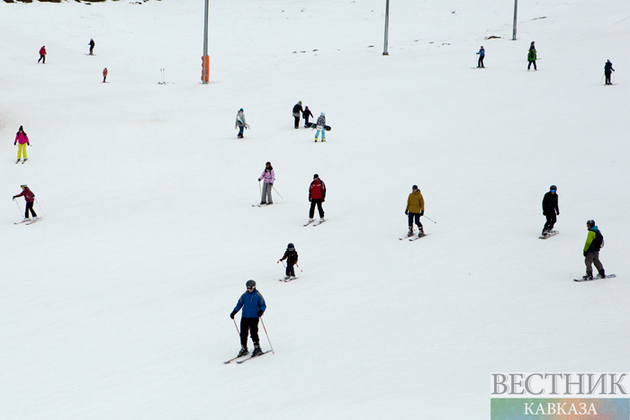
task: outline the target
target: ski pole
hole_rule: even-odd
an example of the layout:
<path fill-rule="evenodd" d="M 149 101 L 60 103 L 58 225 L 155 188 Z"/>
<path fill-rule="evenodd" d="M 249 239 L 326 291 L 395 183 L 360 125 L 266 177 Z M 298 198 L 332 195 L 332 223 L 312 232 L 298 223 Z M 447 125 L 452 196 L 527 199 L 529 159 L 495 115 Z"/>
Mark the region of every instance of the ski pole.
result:
<path fill-rule="evenodd" d="M 260 182 L 260 178 L 258 181 L 259 181 L 259 193 L 262 194 L 261 186 Z"/>
<path fill-rule="evenodd" d="M 603 80 L 605 76 L 601 76 L 603 77 L 601 78 L 599 83 L 600 85 Z"/>
<path fill-rule="evenodd" d="M 428 217 L 424 215 L 423 217 L 424 217 L 429 220 L 433 222 L 435 225 L 437 222 Z"/>
<path fill-rule="evenodd" d="M 300 272 L 304 272 L 303 271 L 296 262 L 295 264 L 300 270 Z"/>
<path fill-rule="evenodd" d="M 272 186 L 273 190 L 282 198 L 280 199 L 283 199 L 282 195 L 277 191 L 275 187 Z"/>
<path fill-rule="evenodd" d="M 240 332 L 236 322 L 234 318 L 233 320 L 234 324 L 236 328 L 238 334 L 240 337 Z"/>
<path fill-rule="evenodd" d="M 40 209 L 41 209 L 44 214 L 45 216 L 46 214 L 45 210 L 41 207 L 41 206 L 37 200 L 36 198 L 35 201 Z"/>
<path fill-rule="evenodd" d="M 262 316 L 261 315 L 260 319 L 263 326 L 263 328 L 267 337 L 268 341 L 269 342 L 272 353 L 275 354 L 275 350 L 274 352 L 273 347 L 270 341 L 269 336 L 266 329 Z"/>
<path fill-rule="evenodd" d="M 21 214 L 21 210 L 19 205 L 15 200 L 15 199 L 12 200 L 15 202 L 20 214 Z"/>

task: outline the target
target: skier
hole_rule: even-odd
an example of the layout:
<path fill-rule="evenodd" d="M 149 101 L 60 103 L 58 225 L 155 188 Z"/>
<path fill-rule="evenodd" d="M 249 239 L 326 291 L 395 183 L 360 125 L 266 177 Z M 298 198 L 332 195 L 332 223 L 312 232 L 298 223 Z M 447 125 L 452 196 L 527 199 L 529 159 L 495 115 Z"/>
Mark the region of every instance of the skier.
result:
<path fill-rule="evenodd" d="M 248 354 L 247 342 L 249 330 L 254 346 L 252 357 L 258 356 L 263 353 L 259 344 L 258 327 L 259 319 L 263 314 L 266 309 L 266 304 L 264 299 L 260 292 L 256 289 L 256 282 L 250 279 L 246 283 L 247 290 L 239 299 L 235 307 L 229 316 L 233 319 L 240 309 L 243 309 L 241 320 L 240 338 L 241 342 L 241 349 L 237 357 L 240 357 Z"/>
<path fill-rule="evenodd" d="M 414 219 L 419 231 L 418 237 L 424 236 L 423 226 L 420 221 L 420 217 L 424 214 L 424 202 L 423 197 L 417 185 L 412 185 L 412 191 L 408 197 L 408 201 L 405 213 L 408 217 L 408 221 L 409 229 L 408 236 L 413 236 L 413 225 Z"/>
<path fill-rule="evenodd" d="M 480 50 L 476 54 L 480 55 L 479 56 L 477 69 L 478 68 L 485 68 L 484 65 L 483 61 L 485 56 L 485 50 L 483 46 L 481 46 Z"/>
<path fill-rule="evenodd" d="M 273 184 L 275 180 L 275 173 L 273 168 L 270 162 L 266 162 L 265 167 L 262 174 L 258 179 L 258 181 L 264 180 L 263 184 L 261 200 L 261 206 L 266 204 L 271 205 L 273 204 L 272 196 L 272 192 Z"/>
<path fill-rule="evenodd" d="M 614 70 L 610 61 L 611 60 L 607 60 L 606 64 L 605 62 L 604 72 L 606 80 L 605 84 L 608 85 L 612 85 L 611 79 L 611 75 Z"/>
<path fill-rule="evenodd" d="M 106 83 L 106 78 L 108 74 L 108 69 L 106 68 L 104 68 L 102 73 L 103 75 L 103 82 L 101 83 Z"/>
<path fill-rule="evenodd" d="M 297 129 L 299 128 L 300 116 L 303 111 L 302 105 L 302 101 L 299 101 L 293 108 L 294 124 L 294 128 Z"/>
<path fill-rule="evenodd" d="M 287 260 L 287 264 L 286 269 L 284 280 L 292 280 L 296 279 L 295 275 L 294 266 L 298 260 L 298 255 L 296 251 L 293 243 L 289 243 L 285 252 L 282 258 L 277 262 L 279 263 L 282 261 Z"/>
<path fill-rule="evenodd" d="M 303 117 L 305 121 L 305 123 L 304 127 L 307 128 L 309 127 L 309 118 L 313 117 L 313 115 L 308 106 L 306 106 L 303 112 Z"/>
<path fill-rule="evenodd" d="M 244 112 L 242 108 L 237 112 L 235 127 L 236 128 L 240 129 L 239 130 L 238 136 L 236 137 L 241 139 L 244 138 L 243 131 L 245 128 L 249 128 L 248 124 L 246 122 Z"/>
<path fill-rule="evenodd" d="M 603 237 L 597 226 L 595 225 L 595 221 L 591 219 L 586 222 L 588 231 L 587 237 L 583 252 L 585 258 L 586 274 L 583 278 L 583 280 L 592 280 L 593 278 L 592 264 L 594 264 L 597 269 L 599 274 L 599 278 L 604 278 L 606 277 L 604 268 L 599 259 L 599 252 L 604 242 Z"/>
<path fill-rule="evenodd" d="M 528 54 L 528 71 L 529 71 L 532 64 L 533 64 L 535 72 L 536 71 L 537 71 L 536 61 L 537 57 L 537 54 L 534 41 L 532 41 L 530 45 L 529 51 Z"/>
<path fill-rule="evenodd" d="M 16 164 L 20 162 L 22 154 L 24 155 L 24 163 L 28 159 L 27 156 L 27 148 L 26 150 L 27 145 L 30 146 L 30 142 L 28 136 L 24 131 L 22 126 L 20 126 L 15 138 L 14 145 L 19 144 L 18 148 L 18 152 Z"/>
<path fill-rule="evenodd" d="M 33 208 L 35 198 L 35 194 L 29 189 L 27 185 L 21 185 L 22 191 L 19 195 L 12 196 L 14 201 L 16 197 L 17 198 L 22 196 L 25 198 L 26 204 L 24 220 L 25 221 L 31 220 L 29 215 L 29 211 L 32 215 L 35 221 L 38 217 Z"/>
<path fill-rule="evenodd" d="M 323 181 L 320 179 L 318 174 L 314 174 L 313 179 L 310 185 L 309 190 L 309 202 L 311 203 L 309 213 L 309 222 L 312 222 L 314 220 L 314 216 L 315 206 L 317 205 L 318 210 L 320 218 L 320 222 L 324 222 L 324 211 L 321 204 L 325 201 L 326 191 L 326 187 Z"/>
<path fill-rule="evenodd" d="M 41 60 L 45 65 L 45 57 L 47 53 L 46 50 L 45 46 L 42 46 L 40 50 L 39 51 L 40 57 L 38 61 L 38 64 Z"/>
<path fill-rule="evenodd" d="M 93 52 L 95 45 L 95 43 L 93 39 L 91 39 L 88 45 L 89 45 L 89 55 L 94 55 Z"/>
<path fill-rule="evenodd" d="M 316 125 L 317 131 L 315 137 L 315 143 L 316 141 L 317 143 L 320 132 L 321 132 L 322 143 L 323 142 L 325 142 L 325 130 L 324 126 L 326 125 L 326 120 L 324 112 L 321 112 L 321 113 L 317 120 Z"/>
<path fill-rule="evenodd" d="M 547 236 L 552 230 L 556 222 L 556 216 L 559 215 L 557 189 L 556 185 L 550 185 L 550 191 L 545 194 L 542 203 L 543 215 L 547 216 L 546 217 L 546 222 L 542 232 L 542 236 Z"/>

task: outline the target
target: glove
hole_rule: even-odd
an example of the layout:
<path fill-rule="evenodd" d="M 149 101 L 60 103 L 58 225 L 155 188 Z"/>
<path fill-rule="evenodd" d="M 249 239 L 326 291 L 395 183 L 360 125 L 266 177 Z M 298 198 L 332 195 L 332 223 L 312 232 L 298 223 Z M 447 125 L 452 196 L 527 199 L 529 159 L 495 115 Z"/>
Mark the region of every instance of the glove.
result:
<path fill-rule="evenodd" d="M 420 212 L 420 216 L 423 216 L 424 212 L 422 209 Z"/>
<path fill-rule="evenodd" d="M 257 315 L 260 317 L 263 315 L 264 311 L 260 309 L 257 311 Z"/>
<path fill-rule="evenodd" d="M 230 318 L 233 319 L 234 319 L 235 315 L 236 315 L 236 311 L 232 311 L 230 314 Z"/>
<path fill-rule="evenodd" d="M 405 215 L 408 215 L 408 210 L 405 210 Z"/>
<path fill-rule="evenodd" d="M 18 142 L 14 142 L 14 145 L 18 144 L 16 143 Z"/>
<path fill-rule="evenodd" d="M 557 211 L 556 214 L 559 215 L 559 211 Z"/>
<path fill-rule="evenodd" d="M 587 255 L 587 251 L 584 251 L 583 254 L 584 257 L 588 256 Z"/>

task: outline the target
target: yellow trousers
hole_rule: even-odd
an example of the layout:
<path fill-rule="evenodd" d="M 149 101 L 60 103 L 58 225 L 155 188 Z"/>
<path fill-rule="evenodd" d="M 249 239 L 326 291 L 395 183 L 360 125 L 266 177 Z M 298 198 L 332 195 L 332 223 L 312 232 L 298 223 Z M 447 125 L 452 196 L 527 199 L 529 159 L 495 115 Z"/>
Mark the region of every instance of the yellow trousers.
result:
<path fill-rule="evenodd" d="M 19 144 L 18 153 L 18 159 L 22 159 L 21 158 L 23 152 L 24 158 L 25 159 L 27 159 L 27 151 L 26 146 L 27 148 L 27 143 L 21 143 L 23 144 Z"/>

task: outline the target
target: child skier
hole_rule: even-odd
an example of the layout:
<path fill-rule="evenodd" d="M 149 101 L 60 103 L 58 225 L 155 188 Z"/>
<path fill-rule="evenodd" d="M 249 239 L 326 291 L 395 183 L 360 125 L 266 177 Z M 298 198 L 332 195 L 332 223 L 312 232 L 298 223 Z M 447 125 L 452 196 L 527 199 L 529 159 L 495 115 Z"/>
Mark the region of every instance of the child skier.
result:
<path fill-rule="evenodd" d="M 17 159 L 16 164 L 19 163 L 23 153 L 24 159 L 23 163 L 28 159 L 27 154 L 26 145 L 30 146 L 30 142 L 28 136 L 24 131 L 22 126 L 20 126 L 15 138 L 14 145 L 19 144 Z"/>
<path fill-rule="evenodd" d="M 29 211 L 32 215 L 34 220 L 38 218 L 38 217 L 34 210 L 33 211 L 33 206 L 35 198 L 35 194 L 29 189 L 27 185 L 21 185 L 22 191 L 19 195 L 13 196 L 13 200 L 19 197 L 24 197 L 26 201 L 26 206 L 24 220 L 25 222 L 31 220 L 29 216 Z"/>
<path fill-rule="evenodd" d="M 287 261 L 286 271 L 284 279 L 285 281 L 294 280 L 296 279 L 294 268 L 294 265 L 297 264 L 298 259 L 298 255 L 296 251 L 293 243 L 289 243 L 283 257 L 277 262 L 279 263 L 286 259 Z"/>
<path fill-rule="evenodd" d="M 313 115 L 308 106 L 306 106 L 302 114 L 305 122 L 304 127 L 305 128 L 309 128 L 309 119 L 313 117 Z"/>

